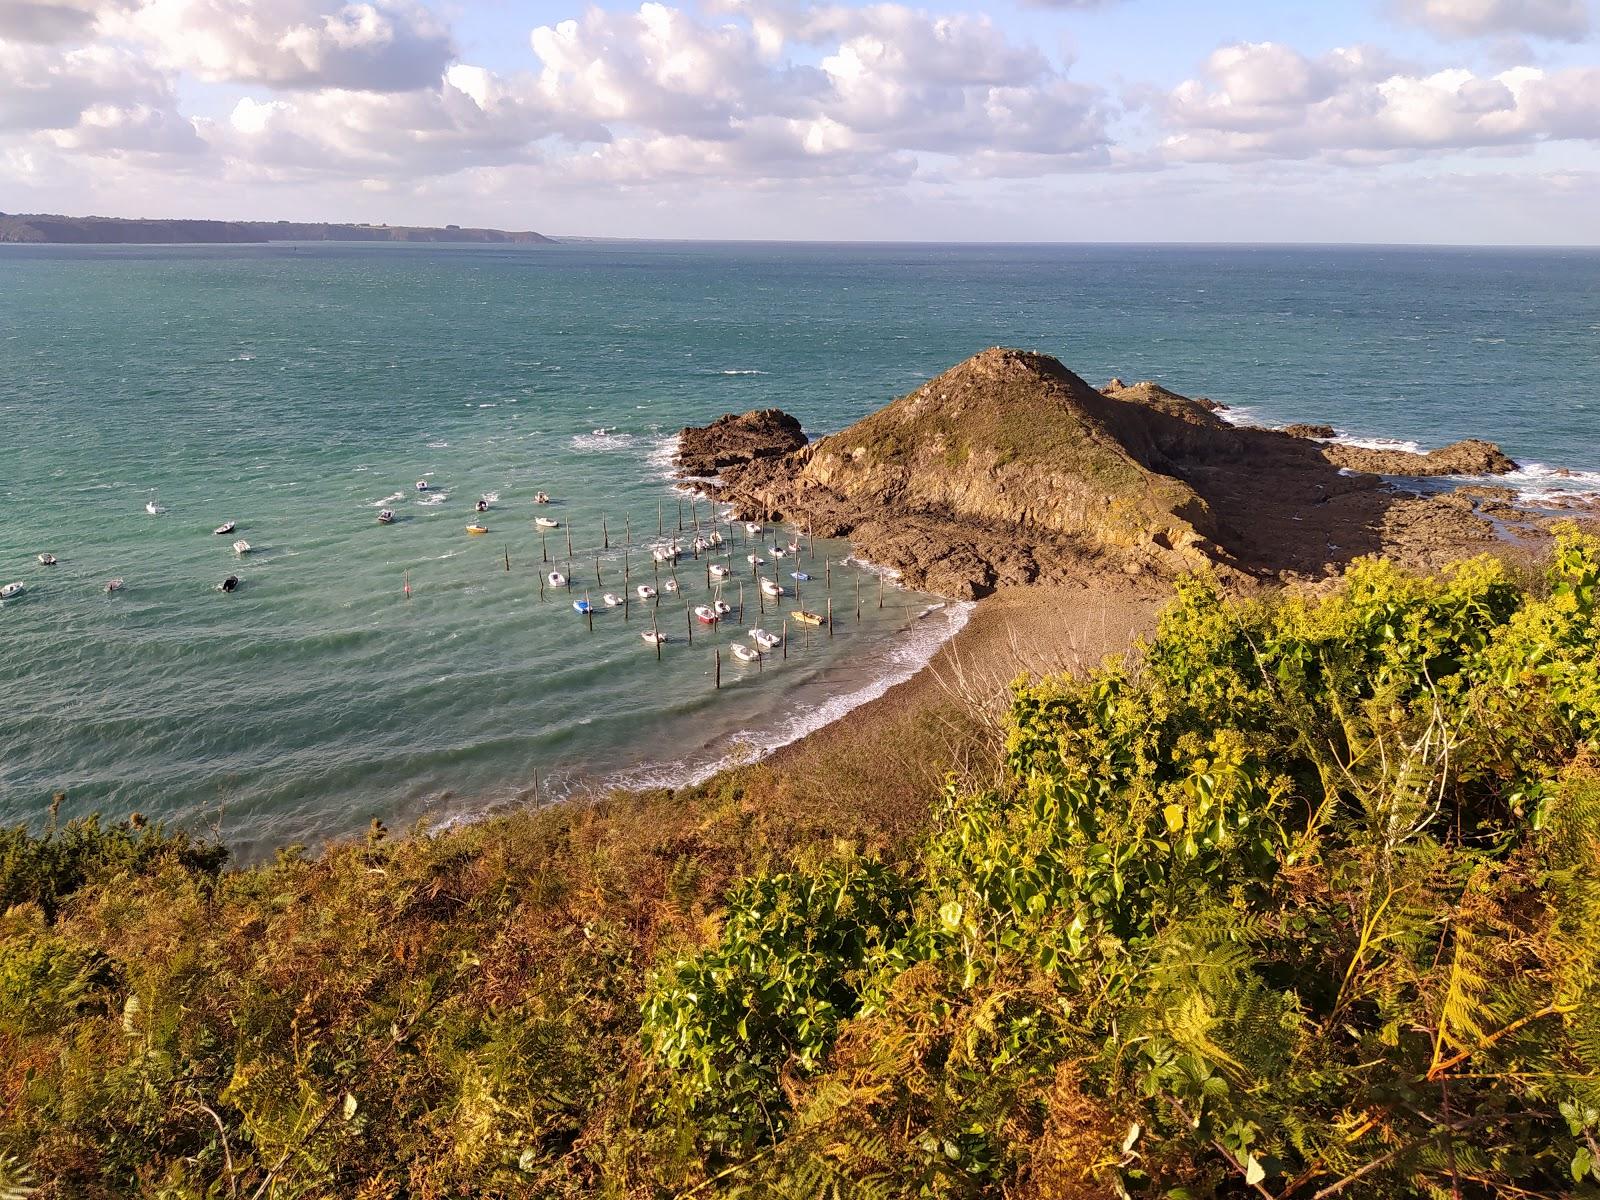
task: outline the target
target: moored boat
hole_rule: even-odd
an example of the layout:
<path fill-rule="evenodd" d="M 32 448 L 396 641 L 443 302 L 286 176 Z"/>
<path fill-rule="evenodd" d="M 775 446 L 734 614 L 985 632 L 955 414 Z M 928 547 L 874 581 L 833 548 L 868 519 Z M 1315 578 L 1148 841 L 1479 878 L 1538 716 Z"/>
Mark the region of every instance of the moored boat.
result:
<path fill-rule="evenodd" d="M 392 524 L 396 520 L 396 516 L 393 510 L 387 509 L 383 509 L 378 513 L 377 522 L 384 524 Z"/>
<path fill-rule="evenodd" d="M 0 586 L 0 600 L 6 600 L 15 598 L 23 594 L 26 590 L 25 584 L 20 581 L 15 582 Z"/>
<path fill-rule="evenodd" d="M 714 625 L 720 620 L 718 614 L 709 606 L 701 605 L 694 608 L 694 616 L 701 624 Z"/>
<path fill-rule="evenodd" d="M 760 628 L 750 630 L 749 635 L 751 639 L 761 650 L 770 650 L 778 647 L 782 640 L 781 636 Z"/>
<path fill-rule="evenodd" d="M 229 520 L 220 525 L 213 530 L 214 535 L 226 535 L 232 533 L 236 529 L 237 521 Z"/>
<path fill-rule="evenodd" d="M 773 580 L 763 577 L 760 580 L 760 588 L 766 595 L 775 597 L 784 595 L 786 591 L 782 585 Z"/>
<path fill-rule="evenodd" d="M 104 591 L 108 594 L 122 590 L 126 584 L 123 578 L 118 577 L 106 581 L 104 587 Z"/>
<path fill-rule="evenodd" d="M 466 526 L 466 532 L 470 535 L 476 536 L 485 534 L 489 532 L 488 527 L 475 523 Z"/>
<path fill-rule="evenodd" d="M 722 579 L 727 577 L 730 573 L 728 568 L 722 564 L 711 564 L 708 569 L 711 577 L 715 579 Z"/>
<path fill-rule="evenodd" d="M 755 554 L 747 555 L 747 562 L 756 566 L 764 565 L 766 560 Z"/>
<path fill-rule="evenodd" d="M 572 605 L 575 611 L 581 615 L 586 615 L 591 614 L 594 610 L 591 601 L 586 598 L 579 600 L 575 600 Z"/>
<path fill-rule="evenodd" d="M 58 561 L 55 555 L 48 553 L 42 553 L 37 556 L 37 560 L 41 565 L 50 566 L 56 565 Z"/>
<path fill-rule="evenodd" d="M 668 643 L 670 639 L 668 635 L 657 630 L 646 630 L 641 633 L 642 640 L 649 644 L 659 645 Z"/>
<path fill-rule="evenodd" d="M 551 502 L 549 495 L 543 491 L 538 491 L 535 496 L 534 503 L 539 504 L 547 504 Z"/>
<path fill-rule="evenodd" d="M 540 517 L 535 519 L 535 525 L 540 528 L 547 529 L 554 529 L 559 527 L 560 523 L 558 520 L 550 518 Z"/>
<path fill-rule="evenodd" d="M 240 580 L 237 576 L 229 575 L 222 580 L 217 586 L 218 590 L 227 593 L 231 593 L 237 590 L 240 585 Z"/>
<path fill-rule="evenodd" d="M 607 592 L 602 595 L 603 603 L 608 607 L 618 607 L 624 605 L 624 598 L 614 592 Z"/>
<path fill-rule="evenodd" d="M 232 544 L 232 548 L 236 553 L 240 555 L 251 552 L 252 548 L 251 544 L 245 539 L 238 539 Z"/>
<path fill-rule="evenodd" d="M 720 616 L 725 616 L 731 613 L 732 607 L 725 601 L 718 599 L 713 602 L 712 609 Z"/>
<path fill-rule="evenodd" d="M 663 586 L 664 591 L 670 594 L 674 594 L 678 593 L 680 589 L 677 579 L 668 579 Z"/>
<path fill-rule="evenodd" d="M 415 491 L 422 492 L 430 490 L 430 483 L 425 479 L 418 479 L 415 484 Z"/>
<path fill-rule="evenodd" d="M 642 584 L 636 588 L 636 593 L 642 599 L 647 600 L 655 598 L 658 595 L 656 589 L 650 585 Z"/>
<path fill-rule="evenodd" d="M 805 610 L 795 610 L 790 615 L 791 619 L 800 624 L 814 626 L 820 626 L 826 624 L 826 619 L 823 615 Z"/>
<path fill-rule="evenodd" d="M 567 578 L 561 571 L 551 570 L 547 576 L 547 580 L 550 586 L 554 588 L 562 588 L 567 586 Z"/>
<path fill-rule="evenodd" d="M 730 645 L 731 652 L 736 661 L 743 663 L 751 663 L 759 661 L 762 653 L 757 649 L 747 646 L 742 643 L 735 642 Z"/>
<path fill-rule="evenodd" d="M 746 534 L 752 537 L 758 536 L 763 532 L 763 528 L 761 524 L 754 522 L 750 522 L 745 525 Z"/>
<path fill-rule="evenodd" d="M 808 581 L 812 578 L 807 572 L 801 571 L 790 572 L 791 578 L 799 582 L 804 582 Z"/>

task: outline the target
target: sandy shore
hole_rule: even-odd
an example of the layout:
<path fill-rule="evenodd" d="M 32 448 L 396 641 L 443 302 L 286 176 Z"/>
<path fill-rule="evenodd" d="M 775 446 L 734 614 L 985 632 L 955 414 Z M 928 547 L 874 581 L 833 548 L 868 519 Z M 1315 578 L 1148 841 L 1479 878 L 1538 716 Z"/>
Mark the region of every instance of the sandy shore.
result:
<path fill-rule="evenodd" d="M 1016 586 L 1003 588 L 978 602 L 966 624 L 916 675 L 826 726 L 776 751 L 767 761 L 775 770 L 800 772 L 858 751 L 878 737 L 883 728 L 914 718 L 917 713 L 954 704 L 992 709 L 1005 703 L 1009 684 L 1019 677 L 1091 669 L 1110 655 L 1125 653 L 1139 636 L 1150 633 L 1171 591 L 1158 585 L 1142 585 L 1123 579 L 1109 579 L 1102 584 Z"/>

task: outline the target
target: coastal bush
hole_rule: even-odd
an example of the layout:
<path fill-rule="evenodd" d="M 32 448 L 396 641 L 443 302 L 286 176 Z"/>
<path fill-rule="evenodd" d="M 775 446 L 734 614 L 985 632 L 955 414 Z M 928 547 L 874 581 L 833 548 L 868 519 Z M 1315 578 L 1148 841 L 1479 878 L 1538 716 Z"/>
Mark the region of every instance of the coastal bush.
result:
<path fill-rule="evenodd" d="M 1600 951 L 1584 935 L 1600 906 L 1596 736 L 1600 729 L 1600 542 L 1566 533 L 1542 586 L 1525 586 L 1488 558 L 1422 578 L 1375 560 L 1356 564 L 1336 594 L 1238 604 L 1199 579 L 1183 585 L 1139 663 L 1017 690 L 1003 787 L 948 797 L 924 852 L 911 921 L 888 939 L 859 930 L 868 975 L 820 1073 L 723 1046 L 738 1075 L 704 1075 L 704 1088 L 749 1091 L 754 1070 L 789 1099 L 770 1145 L 727 1170 L 765 1187 L 872 1185 L 900 1195 L 963 1195 L 1045 1185 L 1055 1194 L 1251 1191 L 1265 1195 L 1556 1194 L 1600 1180 L 1594 1141 L 1600 1109 Z M 720 1001 L 675 1007 L 674 1024 L 708 1032 L 727 1020 Z M 785 970 L 803 979 L 824 968 L 802 938 L 789 941 Z M 677 972 L 691 978 L 737 951 L 728 936 Z"/>
<path fill-rule="evenodd" d="M 1600 541 L 1565 533 L 1542 578 L 1522 578 L 1487 558 L 1429 577 L 1364 560 L 1326 592 L 1234 601 L 1204 578 L 1181 583 L 1148 645 L 1091 673 L 1017 685 L 999 746 L 982 720 L 901 721 L 858 741 L 832 741 L 839 772 L 748 767 L 686 792 L 622 796 L 348 844 L 226 872 L 219 847 L 151 826 L 88 821 L 0 838 L 0 1192 L 65 1197 L 794 1197 L 1352 1197 L 1600 1194 L 1600 617 Z"/>

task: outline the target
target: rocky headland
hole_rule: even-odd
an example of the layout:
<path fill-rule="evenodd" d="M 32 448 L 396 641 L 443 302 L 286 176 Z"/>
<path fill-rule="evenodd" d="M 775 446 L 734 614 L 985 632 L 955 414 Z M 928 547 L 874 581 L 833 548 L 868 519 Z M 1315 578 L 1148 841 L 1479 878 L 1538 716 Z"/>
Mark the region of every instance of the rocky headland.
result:
<path fill-rule="evenodd" d="M 396 242 L 471 244 L 548 244 L 554 240 L 533 231 L 511 231 L 451 225 L 441 227 L 316 222 L 161 219 L 130 219 L 93 216 L 77 217 L 52 214 L 0 214 L 0 243 L 43 244 L 249 244 L 285 241 Z"/>
<path fill-rule="evenodd" d="M 716 476 L 707 486 L 744 519 L 785 520 L 824 536 L 849 536 L 862 556 L 898 570 L 909 585 L 956 598 L 976 598 L 1006 585 L 1102 583 L 1108 578 L 1164 579 L 1206 566 L 1238 585 L 1314 580 L 1336 573 L 1355 556 L 1379 552 L 1424 567 L 1506 543 L 1505 501 L 1496 495 L 1410 491 L 1396 477 L 1504 474 L 1517 466 L 1490 442 L 1466 441 L 1425 454 L 1360 448 L 1322 441 L 1334 431 L 1318 424 L 1275 431 L 1229 424 L 1212 401 L 1191 399 L 1149 381 L 1095 388 L 1048 355 L 996 347 L 982 352 L 843 431 L 808 444 L 795 419 L 775 410 L 721 418 L 708 428 L 684 430 L 679 462 L 685 476 Z"/>

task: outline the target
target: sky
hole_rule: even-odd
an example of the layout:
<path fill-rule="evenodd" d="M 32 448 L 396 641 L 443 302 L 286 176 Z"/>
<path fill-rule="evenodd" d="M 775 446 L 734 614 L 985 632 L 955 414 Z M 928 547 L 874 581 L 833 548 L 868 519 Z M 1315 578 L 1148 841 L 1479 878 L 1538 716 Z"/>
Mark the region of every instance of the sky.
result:
<path fill-rule="evenodd" d="M 571 236 L 838 240 L 1308 242 L 1596 245 L 1600 240 L 1600 0 L 1000 0 L 994 3 L 812 3 L 805 0 L 676 0 L 587 4 L 565 0 L 0 0 L 0 212 L 482 225 Z"/>

